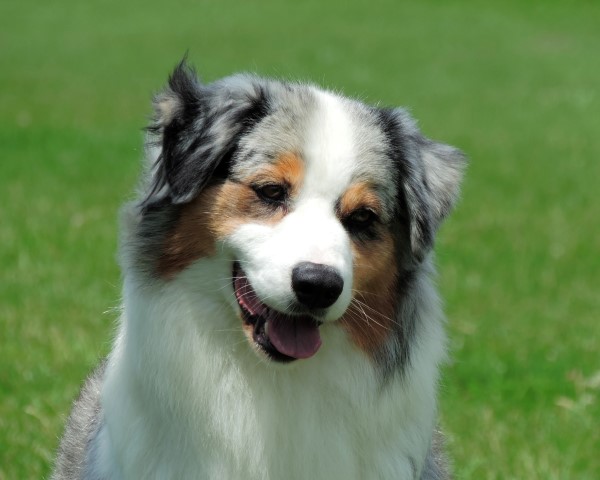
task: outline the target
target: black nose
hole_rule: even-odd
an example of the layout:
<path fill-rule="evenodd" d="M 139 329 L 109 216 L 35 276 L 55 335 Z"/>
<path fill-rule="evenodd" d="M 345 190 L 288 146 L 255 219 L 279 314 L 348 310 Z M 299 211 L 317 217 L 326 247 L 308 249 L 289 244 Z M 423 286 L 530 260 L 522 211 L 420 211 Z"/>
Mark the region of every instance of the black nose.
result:
<path fill-rule="evenodd" d="M 292 272 L 292 287 L 299 302 L 310 308 L 325 308 L 330 306 L 337 300 L 343 289 L 343 280 L 337 270 L 330 266 L 308 262 L 303 262 L 296 265 Z"/>

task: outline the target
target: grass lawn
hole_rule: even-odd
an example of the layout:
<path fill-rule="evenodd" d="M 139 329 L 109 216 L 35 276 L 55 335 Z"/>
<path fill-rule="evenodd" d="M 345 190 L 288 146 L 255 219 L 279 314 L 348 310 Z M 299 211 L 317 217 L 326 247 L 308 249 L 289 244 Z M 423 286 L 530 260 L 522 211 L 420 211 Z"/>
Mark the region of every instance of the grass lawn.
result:
<path fill-rule="evenodd" d="M 453 361 L 444 369 L 440 409 L 458 479 L 599 479 L 600 473 L 600 204 L 597 196 L 600 189 L 600 2 L 508 1 L 495 6 L 480 1 L 293 1 L 76 1 L 36 2 L 24 0 L 0 3 L 0 480 L 47 477 L 71 401 L 86 374 L 109 348 L 119 301 L 120 278 L 115 259 L 117 208 L 133 190 L 141 156 L 141 131 L 150 112 L 149 100 L 185 51 L 207 81 L 243 69 L 279 77 L 310 80 L 369 101 L 410 107 L 426 134 L 461 147 L 472 159 L 459 208 L 441 232 L 438 244 L 439 282 L 446 301 Z"/>

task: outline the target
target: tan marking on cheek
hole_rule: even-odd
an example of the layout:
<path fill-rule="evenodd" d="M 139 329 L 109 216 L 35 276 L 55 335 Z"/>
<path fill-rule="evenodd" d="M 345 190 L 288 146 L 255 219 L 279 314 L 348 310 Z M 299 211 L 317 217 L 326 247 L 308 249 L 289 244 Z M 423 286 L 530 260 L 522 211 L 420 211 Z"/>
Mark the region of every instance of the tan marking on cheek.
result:
<path fill-rule="evenodd" d="M 242 184 L 227 181 L 221 184 L 208 187 L 193 201 L 183 206 L 175 226 L 169 233 L 164 243 L 158 266 L 159 275 L 170 279 L 198 259 L 214 255 L 216 251 L 216 241 L 232 233 L 239 225 L 252 219 L 267 219 L 271 221 L 276 221 L 276 215 L 268 215 L 274 212 L 264 210 L 252 189 Z"/>
<path fill-rule="evenodd" d="M 172 278 L 195 261 L 215 254 L 217 241 L 230 235 L 240 226 L 251 221 L 266 224 L 274 224 L 280 221 L 286 213 L 285 208 L 268 205 L 258 198 L 251 186 L 256 181 L 279 183 L 286 183 L 289 187 L 291 196 L 300 188 L 304 172 L 303 163 L 298 155 L 287 153 L 280 156 L 275 164 L 268 165 L 255 175 L 241 183 L 230 181 L 208 187 L 193 201 L 183 206 L 176 224 L 166 237 L 158 264 L 158 274 L 165 278 Z"/>
<path fill-rule="evenodd" d="M 210 256 L 215 253 L 215 236 L 210 226 L 212 209 L 216 191 L 219 187 L 213 186 L 205 189 L 195 200 L 183 206 L 175 226 L 166 236 L 158 263 L 158 274 L 162 277 L 171 278 L 197 259 Z"/>
<path fill-rule="evenodd" d="M 349 308 L 340 321 L 342 325 L 346 330 L 351 340 L 359 349 L 372 356 L 381 348 L 393 330 L 396 321 L 394 317 L 396 304 L 397 270 L 396 261 L 394 253 L 394 242 L 390 232 L 381 233 L 381 238 L 364 245 L 353 244 L 354 268 L 353 299 Z"/>
<path fill-rule="evenodd" d="M 358 183 L 349 187 L 341 198 L 339 206 L 339 213 L 342 218 L 351 213 L 358 208 L 363 207 L 367 207 L 372 209 L 376 212 L 379 212 L 381 208 L 381 203 L 376 193 L 368 183 Z"/>

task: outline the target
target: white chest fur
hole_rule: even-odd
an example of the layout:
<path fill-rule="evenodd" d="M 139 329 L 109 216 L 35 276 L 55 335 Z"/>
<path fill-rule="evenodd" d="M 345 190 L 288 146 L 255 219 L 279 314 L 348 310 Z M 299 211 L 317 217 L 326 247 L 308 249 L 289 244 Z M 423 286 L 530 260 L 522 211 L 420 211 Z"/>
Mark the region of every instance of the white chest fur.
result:
<path fill-rule="evenodd" d="M 404 375 L 390 378 L 383 384 L 370 360 L 348 341 L 343 330 L 334 324 L 322 330 L 323 346 L 315 357 L 288 365 L 265 364 L 252 352 L 240 331 L 221 317 L 231 316 L 222 303 L 204 298 L 188 297 L 177 285 L 157 296 L 150 290 L 142 290 L 126 282 L 124 321 L 108 365 L 102 395 L 106 424 L 96 439 L 99 456 L 96 468 L 102 473 L 124 478 L 287 479 L 360 479 L 415 478 L 427 454 L 435 421 L 435 393 L 438 363 L 443 356 L 443 335 L 433 290 L 422 293 L 431 295 L 422 314 L 430 317 L 417 336 L 411 362 Z"/>

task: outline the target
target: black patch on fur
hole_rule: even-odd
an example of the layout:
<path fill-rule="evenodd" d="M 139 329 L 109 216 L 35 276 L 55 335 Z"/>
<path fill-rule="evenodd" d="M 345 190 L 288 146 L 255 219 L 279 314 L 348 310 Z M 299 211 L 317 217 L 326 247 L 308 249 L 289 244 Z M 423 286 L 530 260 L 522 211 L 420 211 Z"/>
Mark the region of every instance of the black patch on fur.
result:
<path fill-rule="evenodd" d="M 186 64 L 184 59 L 175 69 L 169 79 L 167 89 L 157 97 L 157 103 L 164 99 L 174 104 L 170 119 L 161 118 L 160 113 L 148 130 L 162 139 L 158 141 L 162 148 L 148 195 L 142 204 L 145 208 L 153 202 L 153 196 L 167 186 L 169 191 L 168 197 L 171 203 L 186 203 L 195 197 L 213 177 L 223 178 L 227 177 L 239 140 L 269 113 L 269 102 L 267 94 L 261 85 L 247 80 L 246 90 L 219 84 L 205 85 L 200 83 L 194 70 Z"/>
<path fill-rule="evenodd" d="M 135 236 L 126 236 L 122 241 L 124 248 L 132 250 L 136 252 L 135 261 L 135 267 L 152 278 L 158 276 L 157 267 L 158 260 L 163 251 L 165 240 L 169 232 L 175 228 L 180 217 L 182 209 L 182 205 L 174 204 L 167 198 L 160 201 L 152 203 L 147 205 L 140 219 L 136 224 Z M 133 242 L 133 244 L 127 244 L 127 242 Z"/>
<path fill-rule="evenodd" d="M 398 301 L 395 313 L 395 322 L 393 330 L 392 342 L 380 349 L 374 357 L 381 377 L 382 385 L 386 384 L 396 373 L 403 374 L 410 362 L 411 354 L 411 348 L 417 328 L 417 299 L 414 291 L 417 274 L 415 270 L 400 271 L 396 280 L 396 289 Z"/>
<path fill-rule="evenodd" d="M 377 111 L 383 131 L 388 141 L 388 155 L 394 163 L 395 168 L 398 173 L 397 178 L 398 187 L 401 194 L 398 199 L 398 215 L 408 219 L 406 235 L 410 238 L 412 251 L 417 261 L 422 261 L 427 251 L 433 246 L 434 236 L 434 229 L 429 206 L 428 187 L 419 156 L 418 145 L 413 137 L 406 132 L 403 124 L 396 111 L 392 109 L 382 109 Z"/>
<path fill-rule="evenodd" d="M 382 129 L 388 141 L 388 154 L 393 161 L 398 174 L 397 181 L 401 194 L 398 199 L 399 215 L 408 217 L 408 230 L 412 252 L 417 263 L 421 262 L 433 247 L 436 232 L 443 220 L 450 212 L 458 197 L 459 185 L 466 160 L 462 152 L 450 146 L 433 141 L 423 136 L 407 113 L 401 109 L 377 109 L 375 111 Z"/>
<path fill-rule="evenodd" d="M 250 100 L 249 104 L 244 109 L 240 109 L 234 116 L 232 120 L 235 124 L 241 126 L 240 130 L 236 134 L 230 143 L 229 147 L 222 156 L 221 160 L 214 173 L 218 178 L 225 178 L 229 175 L 232 160 L 237 150 L 239 140 L 245 135 L 251 131 L 253 127 L 269 114 L 270 108 L 268 99 L 265 91 L 259 86 L 257 86 L 257 97 Z"/>

